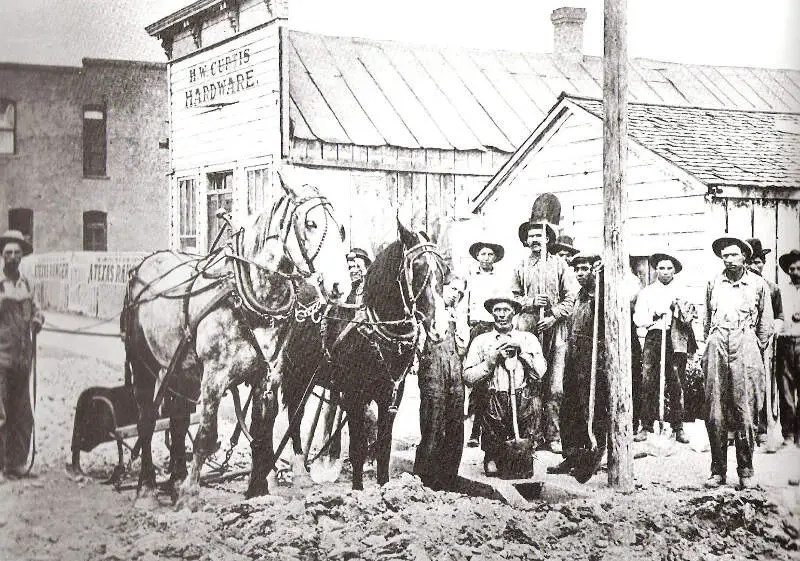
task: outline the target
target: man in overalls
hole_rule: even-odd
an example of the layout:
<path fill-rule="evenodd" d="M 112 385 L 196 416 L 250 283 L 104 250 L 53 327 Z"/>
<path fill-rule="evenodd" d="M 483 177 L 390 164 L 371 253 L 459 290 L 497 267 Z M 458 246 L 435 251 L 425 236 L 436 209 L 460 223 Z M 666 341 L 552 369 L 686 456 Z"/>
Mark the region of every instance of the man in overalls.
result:
<path fill-rule="evenodd" d="M 30 283 L 19 271 L 20 260 L 34 250 L 19 230 L 9 230 L 0 238 L 3 260 L 3 269 L 0 275 L 0 466 L 2 470 L 0 482 L 8 478 L 22 477 L 27 473 L 26 466 L 33 429 L 33 418 L 29 388 L 30 367 L 33 354 L 32 333 L 38 333 L 44 321 L 43 316 L 34 302 Z"/>

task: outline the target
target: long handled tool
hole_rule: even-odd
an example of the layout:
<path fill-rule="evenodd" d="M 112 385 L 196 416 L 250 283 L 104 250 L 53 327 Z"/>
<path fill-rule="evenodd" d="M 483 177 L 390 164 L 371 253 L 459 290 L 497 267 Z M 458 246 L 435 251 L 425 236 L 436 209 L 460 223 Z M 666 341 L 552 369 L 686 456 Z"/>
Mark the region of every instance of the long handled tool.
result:
<path fill-rule="evenodd" d="M 771 338 L 764 355 L 765 377 L 765 397 L 764 410 L 766 417 L 767 428 L 766 441 L 766 451 L 773 454 L 777 449 L 779 441 L 781 437 L 777 428 L 776 419 L 778 414 L 776 397 L 777 393 L 777 381 L 775 375 L 775 363 L 777 339 L 774 334 Z"/>
<path fill-rule="evenodd" d="M 666 335 L 667 331 L 665 318 L 665 324 L 661 330 L 659 376 L 659 390 L 658 407 L 659 433 L 663 435 L 664 429 L 664 405 L 665 385 L 666 363 Z"/>
<path fill-rule="evenodd" d="M 530 478 L 533 474 L 533 467 L 532 444 L 530 439 L 522 438 L 519 428 L 519 418 L 516 397 L 516 387 L 513 373 L 516 369 L 506 367 L 509 377 L 509 397 L 511 404 L 512 419 L 514 439 L 505 443 L 506 452 L 501 469 L 501 477 L 507 479 Z"/>
<path fill-rule="evenodd" d="M 31 394 L 32 414 L 33 420 L 31 428 L 31 446 L 32 450 L 28 465 L 24 471 L 24 475 L 29 475 L 34 465 L 36 454 L 36 425 L 35 420 L 37 393 L 37 335 L 36 331 L 31 330 L 32 351 L 30 373 L 31 379 Z"/>
<path fill-rule="evenodd" d="M 599 281 L 595 289 L 593 305 L 594 312 L 592 326 L 592 344 L 590 370 L 588 403 L 587 432 L 590 448 L 579 450 L 577 459 L 575 463 L 576 468 L 574 474 L 579 483 L 585 483 L 594 475 L 597 451 L 597 442 L 593 428 L 596 393 L 596 382 L 599 340 Z"/>

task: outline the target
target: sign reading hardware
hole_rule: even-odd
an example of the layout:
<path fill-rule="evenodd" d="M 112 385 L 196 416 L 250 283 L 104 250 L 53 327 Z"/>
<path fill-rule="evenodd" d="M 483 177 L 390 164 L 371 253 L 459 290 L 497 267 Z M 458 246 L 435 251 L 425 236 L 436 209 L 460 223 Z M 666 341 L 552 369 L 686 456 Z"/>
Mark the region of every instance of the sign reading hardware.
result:
<path fill-rule="evenodd" d="M 258 80 L 254 77 L 254 68 L 244 68 L 250 63 L 251 57 L 249 47 L 231 51 L 212 60 L 194 65 L 188 68 L 189 82 L 191 86 L 185 90 L 184 95 L 185 108 L 200 106 L 216 103 L 223 103 L 234 94 L 258 85 Z"/>

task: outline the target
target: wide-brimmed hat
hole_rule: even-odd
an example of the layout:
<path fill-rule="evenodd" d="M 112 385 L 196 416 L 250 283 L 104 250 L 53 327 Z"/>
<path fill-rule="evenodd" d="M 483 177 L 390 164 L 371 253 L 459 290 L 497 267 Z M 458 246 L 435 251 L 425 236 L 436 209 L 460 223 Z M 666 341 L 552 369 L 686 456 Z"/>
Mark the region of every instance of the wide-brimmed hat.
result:
<path fill-rule="evenodd" d="M 574 241 L 572 237 L 565 234 L 560 234 L 554 243 L 549 246 L 550 253 L 556 254 L 561 251 L 567 251 L 572 256 L 578 254 L 580 250 L 573 246 Z"/>
<path fill-rule="evenodd" d="M 596 253 L 584 252 L 579 252 L 570 258 L 569 263 L 573 267 L 580 263 L 585 262 L 591 264 L 601 259 L 600 255 Z"/>
<path fill-rule="evenodd" d="M 481 249 L 485 247 L 490 249 L 494 252 L 495 256 L 495 262 L 498 262 L 503 259 L 504 255 L 504 249 L 502 245 L 484 241 L 479 241 L 472 244 L 469 249 L 469 252 L 472 257 L 477 260 L 477 256 Z"/>
<path fill-rule="evenodd" d="M 502 302 L 507 303 L 514 309 L 515 313 L 520 313 L 521 309 L 521 304 L 514 299 L 512 295 L 501 295 L 492 297 L 485 300 L 484 304 L 484 308 L 490 313 L 495 305 Z"/>
<path fill-rule="evenodd" d="M 745 240 L 752 247 L 752 258 L 759 257 L 763 260 L 766 254 L 770 253 L 772 250 L 768 248 L 766 249 L 763 248 L 761 240 L 757 238 L 749 238 Z"/>
<path fill-rule="evenodd" d="M 781 268 L 786 274 L 789 274 L 788 267 L 793 263 L 800 260 L 800 250 L 796 249 L 792 249 L 791 251 L 780 256 L 778 261 Z"/>
<path fill-rule="evenodd" d="M 551 193 L 543 193 L 537 197 L 532 206 L 530 219 L 520 224 L 518 231 L 518 237 L 523 245 L 527 245 L 527 238 L 529 229 L 533 227 L 541 227 L 545 228 L 548 240 L 548 245 L 556 241 L 556 228 L 560 222 L 561 208 L 560 202 L 556 196 Z"/>
<path fill-rule="evenodd" d="M 682 265 L 680 261 L 672 255 L 662 252 L 657 252 L 650 255 L 648 259 L 649 264 L 651 268 L 656 269 L 659 262 L 665 260 L 671 261 L 675 269 L 675 273 L 679 273 L 682 269 Z"/>
<path fill-rule="evenodd" d="M 347 253 L 346 257 L 349 261 L 358 258 L 362 259 L 365 263 L 368 268 L 372 263 L 371 259 L 365 250 L 357 247 L 353 248 Z"/>
<path fill-rule="evenodd" d="M 745 259 L 749 259 L 753 253 L 752 247 L 747 242 L 740 238 L 729 236 L 725 236 L 718 238 L 712 242 L 712 249 L 716 256 L 721 258 L 721 253 L 722 249 L 731 245 L 736 245 L 741 249 Z"/>
<path fill-rule="evenodd" d="M 0 252 L 4 249 L 6 244 L 10 242 L 15 242 L 19 244 L 24 255 L 28 255 L 33 252 L 33 248 L 30 242 L 28 242 L 20 231 L 16 230 L 7 230 L 0 238 Z"/>

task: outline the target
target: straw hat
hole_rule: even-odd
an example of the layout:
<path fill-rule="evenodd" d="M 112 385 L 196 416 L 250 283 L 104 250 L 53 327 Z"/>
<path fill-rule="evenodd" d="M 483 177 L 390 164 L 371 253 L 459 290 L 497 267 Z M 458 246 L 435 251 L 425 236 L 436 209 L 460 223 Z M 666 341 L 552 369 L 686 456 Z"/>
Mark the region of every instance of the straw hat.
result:
<path fill-rule="evenodd" d="M 24 255 L 30 255 L 33 251 L 33 246 L 25 238 L 21 232 L 17 230 L 7 230 L 0 238 L 0 252 L 4 249 L 7 243 L 11 242 L 15 242 L 19 244 Z"/>

